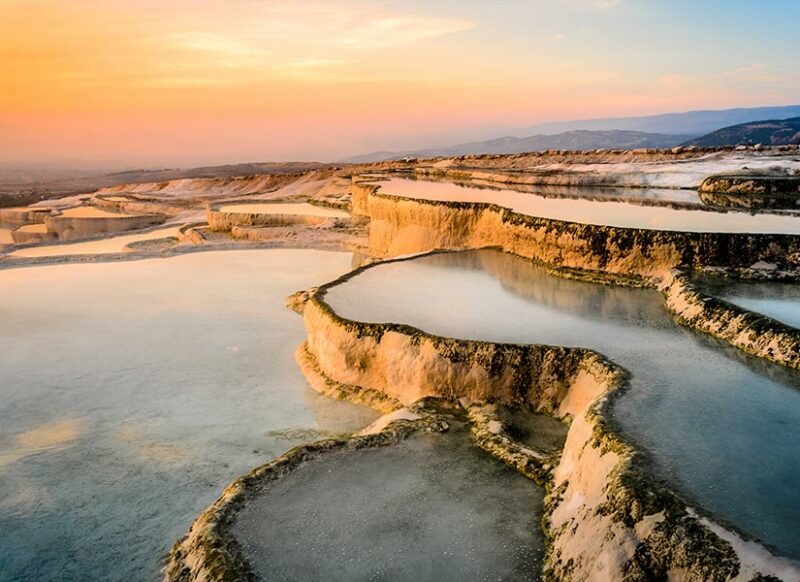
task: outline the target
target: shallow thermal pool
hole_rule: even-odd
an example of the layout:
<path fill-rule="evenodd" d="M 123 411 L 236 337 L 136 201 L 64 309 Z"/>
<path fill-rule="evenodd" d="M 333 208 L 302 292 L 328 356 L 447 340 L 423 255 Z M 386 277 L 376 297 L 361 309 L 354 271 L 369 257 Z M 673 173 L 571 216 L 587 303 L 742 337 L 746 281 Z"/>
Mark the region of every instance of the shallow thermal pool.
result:
<path fill-rule="evenodd" d="M 745 212 L 676 209 L 664 206 L 645 206 L 624 202 L 541 196 L 536 194 L 507 189 L 489 189 L 464 186 L 448 182 L 393 178 L 380 184 L 380 193 L 395 196 L 440 201 L 452 201 L 494 203 L 519 213 L 538 217 L 589 224 L 656 230 L 706 232 L 735 232 L 800 234 L 800 217 L 769 214 L 749 214 Z M 584 187 L 581 191 L 588 197 L 592 196 L 592 189 Z"/>
<path fill-rule="evenodd" d="M 543 343 L 594 348 L 632 372 L 632 388 L 616 401 L 613 413 L 628 438 L 650 452 L 657 472 L 704 509 L 776 547 L 783 554 L 800 559 L 800 409 L 800 380 L 797 373 L 757 360 L 676 324 L 665 309 L 661 295 L 654 291 L 603 286 L 557 278 L 527 260 L 493 250 L 438 254 L 375 266 L 327 292 L 327 301 L 343 317 L 364 321 L 406 323 L 438 335 L 506 342 Z"/>
<path fill-rule="evenodd" d="M 179 227 L 174 226 L 162 228 L 143 233 L 109 237 L 97 240 L 71 244 L 49 245 L 19 249 L 9 254 L 13 257 L 24 258 L 30 258 L 95 254 L 101 254 L 120 253 L 124 252 L 126 246 L 132 243 L 179 236 Z"/>
<path fill-rule="evenodd" d="M 324 398 L 309 389 L 294 361 L 293 351 L 306 337 L 301 318 L 284 307 L 286 295 L 350 270 L 351 254 L 302 250 L 256 250 L 194 253 L 166 259 L 21 268 L 0 271 L 0 388 L 0 580 L 156 580 L 166 552 L 231 480 L 302 442 L 363 427 L 377 417 L 372 410 Z"/>
<path fill-rule="evenodd" d="M 390 580 L 394 581 L 537 580 L 543 557 L 543 538 L 540 527 L 543 491 L 537 485 L 477 448 L 464 427 L 452 423 L 450 432 L 442 434 L 418 434 L 397 445 L 333 453 L 300 466 L 288 476 L 271 483 L 239 512 L 232 530 L 258 575 L 265 580 Z"/>
<path fill-rule="evenodd" d="M 218 211 L 229 213 L 262 214 L 276 214 L 297 215 L 339 218 L 345 218 L 349 216 L 347 212 L 337 209 L 319 206 L 306 203 L 248 203 L 246 204 L 227 204 L 218 208 Z"/>
<path fill-rule="evenodd" d="M 709 292 L 714 295 L 732 303 L 775 319 L 794 327 L 800 328 L 800 284 L 795 283 L 738 281 L 729 279 L 705 276 L 699 278 L 697 282 Z"/>

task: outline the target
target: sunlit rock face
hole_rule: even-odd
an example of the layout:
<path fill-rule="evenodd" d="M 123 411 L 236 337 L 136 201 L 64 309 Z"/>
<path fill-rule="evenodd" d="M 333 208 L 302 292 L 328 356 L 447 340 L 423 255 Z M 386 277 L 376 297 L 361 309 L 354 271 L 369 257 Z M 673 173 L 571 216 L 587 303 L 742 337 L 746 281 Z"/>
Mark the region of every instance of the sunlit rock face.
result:
<path fill-rule="evenodd" d="M 363 206 L 365 195 L 370 222 L 370 249 L 379 256 L 393 256 L 439 249 L 458 249 L 494 246 L 518 255 L 554 265 L 650 278 L 657 277 L 676 267 L 695 268 L 708 265 L 746 266 L 758 261 L 783 261 L 800 249 L 800 239 L 794 233 L 799 227 L 792 217 L 768 216 L 760 227 L 757 220 L 748 226 L 749 215 L 742 215 L 743 224 L 733 221 L 729 225 L 735 232 L 692 232 L 587 224 L 525 214 L 536 210 L 517 211 L 494 204 L 453 200 L 429 200 L 390 195 L 374 186 L 370 193 L 361 184 L 353 197 L 363 199 L 353 206 Z M 696 217 L 701 222 L 715 218 L 714 213 L 682 211 Z M 747 232 L 751 225 L 757 233 Z"/>
<path fill-rule="evenodd" d="M 93 207 L 80 206 L 49 216 L 45 220 L 45 225 L 48 231 L 55 234 L 58 239 L 65 241 L 91 237 L 112 232 L 139 229 L 160 224 L 165 221 L 165 217 L 158 215 L 124 215 Z"/>
<path fill-rule="evenodd" d="M 241 203 L 237 204 L 222 204 L 212 205 L 206 212 L 209 226 L 212 230 L 221 231 L 230 230 L 234 227 L 251 226 L 272 226 L 313 225 L 322 224 L 336 220 L 344 220 L 349 217 L 348 213 L 338 209 L 312 205 L 307 203 Z"/>

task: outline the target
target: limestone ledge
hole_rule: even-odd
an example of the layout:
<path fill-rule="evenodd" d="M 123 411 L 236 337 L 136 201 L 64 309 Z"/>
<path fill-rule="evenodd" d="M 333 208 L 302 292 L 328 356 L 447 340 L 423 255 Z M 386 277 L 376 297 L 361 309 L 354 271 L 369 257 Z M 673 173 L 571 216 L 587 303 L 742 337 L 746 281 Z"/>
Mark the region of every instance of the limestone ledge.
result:
<path fill-rule="evenodd" d="M 43 223 L 46 217 L 51 216 L 52 209 L 48 207 L 39 207 L 34 206 L 30 207 L 22 207 L 0 208 L 0 222 L 17 225 L 36 223 Z"/>
<path fill-rule="evenodd" d="M 166 220 L 164 215 L 121 215 L 117 217 L 89 217 L 52 215 L 45 218 L 45 224 L 48 231 L 56 234 L 59 241 L 65 241 L 76 240 L 94 237 L 102 234 L 140 229 L 161 224 Z"/>
<path fill-rule="evenodd" d="M 271 214 L 261 213 L 224 212 L 219 209 L 226 203 L 208 205 L 206 212 L 207 221 L 210 229 L 219 232 L 230 231 L 236 227 L 259 227 L 310 225 L 320 225 L 328 223 L 339 224 L 347 224 L 351 221 L 347 218 L 334 218 L 322 216 L 282 213 Z M 317 204 L 326 207 L 334 207 L 334 204 Z"/>
<path fill-rule="evenodd" d="M 325 291 L 362 271 L 357 270 L 306 294 L 302 308 L 308 335 L 305 357 L 315 365 L 317 374 L 336 386 L 343 385 L 380 392 L 404 404 L 432 397 L 476 403 L 466 405 L 480 446 L 529 476 L 545 483 L 547 491 L 544 529 L 549 544 L 544 576 L 548 580 L 645 580 L 660 579 L 702 581 L 748 580 L 759 575 L 782 575 L 786 580 L 800 576 L 800 565 L 772 555 L 759 546 L 761 552 L 740 552 L 727 540 L 741 538 L 707 518 L 698 516 L 681 497 L 658 482 L 652 475 L 644 455 L 624 440 L 610 420 L 610 404 L 627 386 L 627 373 L 598 353 L 584 349 L 541 345 L 505 344 L 437 337 L 406 325 L 363 323 L 340 318 L 324 300 Z M 572 420 L 561 459 L 543 459 L 539 453 L 510 442 L 498 431 L 486 402 L 527 406 Z"/>
<path fill-rule="evenodd" d="M 380 192 L 374 187 L 366 193 L 363 184 L 353 188 L 353 208 L 364 204 L 358 199 L 366 197 L 367 211 L 370 218 L 370 250 L 377 256 L 388 257 L 440 249 L 462 249 L 494 247 L 553 266 L 639 277 L 652 282 L 674 268 L 698 269 L 708 266 L 744 267 L 759 261 L 782 261 L 800 251 L 800 237 L 776 234 L 678 232 L 584 224 L 524 215 L 494 204 L 433 201 L 392 196 Z"/>
<path fill-rule="evenodd" d="M 679 271 L 674 271 L 662 282 L 661 289 L 665 296 L 667 307 L 681 323 L 699 330 L 725 341 L 746 352 L 772 361 L 791 368 L 800 369 L 800 330 L 768 317 L 750 311 L 705 293 L 693 285 L 688 275 Z"/>
<path fill-rule="evenodd" d="M 193 208 L 189 205 L 178 205 L 171 201 L 166 201 L 142 196 L 128 195 L 95 195 L 92 200 L 92 204 L 97 207 L 126 214 L 161 214 L 174 217 L 184 213 Z"/>
<path fill-rule="evenodd" d="M 727 207 L 753 209 L 757 208 L 774 209 L 795 209 L 800 207 L 800 175 L 795 176 L 783 175 L 714 175 L 705 179 L 699 189 L 701 199 L 708 204 Z"/>

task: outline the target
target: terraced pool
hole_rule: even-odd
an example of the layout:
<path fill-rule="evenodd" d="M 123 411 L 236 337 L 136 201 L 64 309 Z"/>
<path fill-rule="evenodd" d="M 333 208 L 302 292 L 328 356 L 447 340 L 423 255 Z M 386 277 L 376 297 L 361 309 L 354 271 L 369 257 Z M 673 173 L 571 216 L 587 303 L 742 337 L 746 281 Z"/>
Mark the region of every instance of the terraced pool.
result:
<path fill-rule="evenodd" d="M 676 324 L 664 307 L 662 297 L 656 291 L 605 286 L 557 278 L 532 262 L 507 254 L 488 250 L 437 254 L 374 266 L 327 292 L 326 300 L 341 316 L 359 321 L 406 323 L 437 335 L 502 342 L 542 343 L 593 348 L 628 369 L 632 375 L 630 390 L 615 402 L 614 414 L 626 437 L 650 453 L 655 471 L 698 506 L 773 546 L 784 555 L 800 559 L 800 446 L 800 380 L 797 373 L 760 361 Z"/>
<path fill-rule="evenodd" d="M 598 198 L 592 188 L 575 189 L 575 197 L 551 197 L 509 189 L 485 188 L 472 187 L 448 182 L 394 178 L 380 183 L 380 193 L 395 196 L 437 201 L 448 201 L 493 203 L 526 215 L 578 223 L 658 230 L 700 232 L 732 232 L 800 234 L 800 221 L 797 217 L 771 214 L 754 214 L 733 211 L 725 212 L 697 209 L 672 208 L 667 206 L 646 206 L 620 201 L 609 201 Z M 576 196 L 582 192 L 585 199 Z"/>

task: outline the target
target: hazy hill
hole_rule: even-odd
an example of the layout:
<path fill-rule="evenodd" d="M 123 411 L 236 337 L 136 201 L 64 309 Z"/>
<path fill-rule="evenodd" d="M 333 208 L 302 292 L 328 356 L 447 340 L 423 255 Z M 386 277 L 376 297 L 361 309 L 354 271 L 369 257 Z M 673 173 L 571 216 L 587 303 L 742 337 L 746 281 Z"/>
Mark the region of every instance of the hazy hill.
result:
<path fill-rule="evenodd" d="M 702 147 L 712 147 L 762 144 L 766 146 L 771 145 L 784 145 L 800 143 L 800 116 L 789 119 L 759 121 L 735 125 L 723 128 L 688 142 L 688 145 L 696 145 Z"/>
<path fill-rule="evenodd" d="M 490 140 L 460 144 L 448 147 L 396 152 L 375 152 L 346 159 L 345 162 L 357 163 L 395 159 L 407 156 L 424 158 L 441 156 L 448 157 L 472 154 L 511 154 L 534 151 L 542 151 L 552 149 L 571 150 L 620 149 L 651 148 L 666 148 L 678 145 L 697 134 L 681 135 L 669 135 L 620 130 L 598 131 L 577 130 L 554 135 L 535 135 L 523 138 L 508 136 Z"/>
<path fill-rule="evenodd" d="M 515 133 L 522 135 L 548 135 L 578 130 L 608 130 L 615 129 L 647 132 L 652 133 L 702 135 L 731 125 L 747 123 L 767 119 L 785 119 L 800 116 L 800 104 L 790 106 L 747 108 L 741 108 L 722 110 L 703 110 L 646 116 L 582 120 L 544 123 L 528 127 Z"/>

